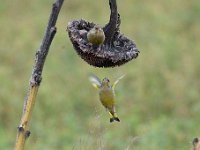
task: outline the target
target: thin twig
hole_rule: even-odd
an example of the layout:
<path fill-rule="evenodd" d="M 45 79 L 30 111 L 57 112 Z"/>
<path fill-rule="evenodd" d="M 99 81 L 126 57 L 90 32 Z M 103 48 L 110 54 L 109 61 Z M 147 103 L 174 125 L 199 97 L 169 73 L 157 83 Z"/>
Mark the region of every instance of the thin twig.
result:
<path fill-rule="evenodd" d="M 42 72 L 45 61 L 47 55 L 52 41 L 56 33 L 56 29 L 55 25 L 61 8 L 64 0 L 55 0 L 57 1 L 53 4 L 51 13 L 49 19 L 49 20 L 44 37 L 40 47 L 37 51 L 35 57 L 35 63 L 33 69 L 29 86 L 28 91 L 27 97 L 25 98 L 24 103 L 23 111 L 21 119 L 20 124 L 18 127 L 18 131 L 16 141 L 15 150 L 23 150 L 26 139 L 30 136 L 30 132 L 28 128 L 31 117 L 32 112 L 34 107 L 34 103 L 35 103 L 38 90 L 39 87 L 42 79 Z"/>

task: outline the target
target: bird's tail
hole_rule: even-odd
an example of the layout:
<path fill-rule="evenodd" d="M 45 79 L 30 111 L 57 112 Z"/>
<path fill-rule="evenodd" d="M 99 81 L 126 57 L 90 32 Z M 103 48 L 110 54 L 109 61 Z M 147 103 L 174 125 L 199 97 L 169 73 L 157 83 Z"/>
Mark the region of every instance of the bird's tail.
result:
<path fill-rule="evenodd" d="M 120 119 L 117 117 L 114 117 L 110 118 L 110 123 L 114 122 L 115 121 L 120 122 Z"/>
<path fill-rule="evenodd" d="M 116 113 L 115 112 L 113 113 L 109 112 L 110 116 L 111 116 L 110 119 L 110 123 L 114 122 L 115 121 L 120 122 L 120 119 L 118 118 Z"/>

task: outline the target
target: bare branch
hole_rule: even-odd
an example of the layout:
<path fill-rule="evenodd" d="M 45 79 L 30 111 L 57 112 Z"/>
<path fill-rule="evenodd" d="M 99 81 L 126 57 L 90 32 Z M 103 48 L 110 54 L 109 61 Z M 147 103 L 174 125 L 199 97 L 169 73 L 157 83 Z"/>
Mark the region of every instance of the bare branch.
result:
<path fill-rule="evenodd" d="M 40 47 L 37 51 L 35 57 L 35 62 L 32 73 L 27 96 L 24 101 L 24 105 L 23 112 L 21 119 L 20 124 L 18 128 L 18 132 L 16 140 L 15 150 L 23 150 L 26 139 L 30 136 L 31 133 L 28 128 L 30 127 L 28 127 L 31 117 L 31 116 L 34 106 L 36 99 L 37 94 L 42 78 L 42 74 L 43 68 L 49 49 L 53 39 L 56 33 L 56 27 L 55 27 L 58 16 L 64 0 L 55 0 L 57 1 L 53 4 L 51 13 L 49 19 L 45 34 L 42 42 Z"/>

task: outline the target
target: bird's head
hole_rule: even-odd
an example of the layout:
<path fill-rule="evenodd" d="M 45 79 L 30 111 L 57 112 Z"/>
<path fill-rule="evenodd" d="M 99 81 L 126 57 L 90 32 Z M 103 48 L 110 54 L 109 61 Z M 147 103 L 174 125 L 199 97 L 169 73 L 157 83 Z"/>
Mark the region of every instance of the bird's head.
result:
<path fill-rule="evenodd" d="M 102 81 L 102 86 L 110 86 L 110 80 L 108 78 L 104 78 Z"/>
<path fill-rule="evenodd" d="M 102 28 L 98 25 L 95 25 L 94 28 L 96 30 L 100 30 Z"/>
<path fill-rule="evenodd" d="M 99 26 L 98 25 L 94 26 L 93 30 L 94 29 L 96 34 L 101 33 L 103 32 L 102 28 Z"/>

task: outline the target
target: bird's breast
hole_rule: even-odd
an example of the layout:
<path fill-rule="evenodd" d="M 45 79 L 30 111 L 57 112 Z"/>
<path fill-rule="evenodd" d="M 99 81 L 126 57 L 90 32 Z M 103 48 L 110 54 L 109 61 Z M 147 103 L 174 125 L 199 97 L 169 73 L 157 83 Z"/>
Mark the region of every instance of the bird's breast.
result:
<path fill-rule="evenodd" d="M 101 103 L 106 107 L 110 107 L 114 105 L 114 93 L 112 89 L 101 89 L 99 93 Z"/>

